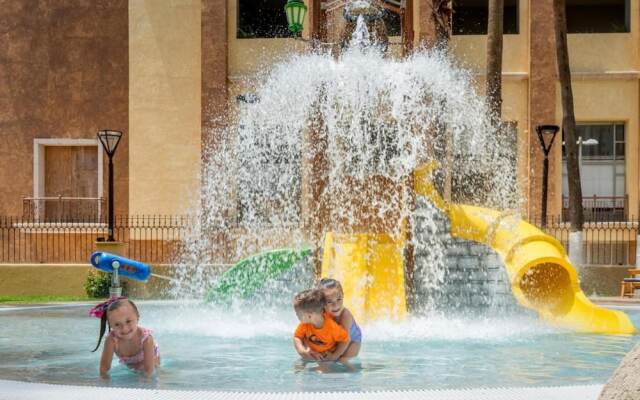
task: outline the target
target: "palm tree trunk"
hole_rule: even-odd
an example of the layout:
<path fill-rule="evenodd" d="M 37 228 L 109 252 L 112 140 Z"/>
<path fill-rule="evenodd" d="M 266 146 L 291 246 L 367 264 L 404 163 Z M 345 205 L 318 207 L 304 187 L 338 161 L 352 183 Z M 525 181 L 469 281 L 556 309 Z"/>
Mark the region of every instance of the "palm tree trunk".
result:
<path fill-rule="evenodd" d="M 562 126 L 564 137 L 567 160 L 567 169 L 569 193 L 569 212 L 572 232 L 582 231 L 584 219 L 582 201 L 582 194 L 580 174 L 574 109 L 567 39 L 567 32 L 565 0 L 554 0 L 554 17 L 556 36 L 556 47 L 558 72 L 561 89 L 563 116 Z"/>
<path fill-rule="evenodd" d="M 491 116 L 497 126 L 501 119 L 502 94 L 501 85 L 502 64 L 503 42 L 503 28 L 504 0 L 489 0 L 488 13 L 488 24 L 486 72 L 486 92 L 487 100 Z"/>
<path fill-rule="evenodd" d="M 446 51 L 448 48 L 452 33 L 452 17 L 453 13 L 451 0 L 431 0 L 431 16 L 434 26 L 434 46 Z M 445 174 L 442 178 L 443 186 L 443 190 L 442 195 L 445 200 L 450 201 L 452 197 L 452 175 L 451 171 L 453 162 L 453 143 L 452 132 L 442 123 L 436 123 L 434 136 L 445 142 L 439 147 L 443 150 L 443 154 L 435 154 L 436 158 L 443 160 L 442 170 Z"/>

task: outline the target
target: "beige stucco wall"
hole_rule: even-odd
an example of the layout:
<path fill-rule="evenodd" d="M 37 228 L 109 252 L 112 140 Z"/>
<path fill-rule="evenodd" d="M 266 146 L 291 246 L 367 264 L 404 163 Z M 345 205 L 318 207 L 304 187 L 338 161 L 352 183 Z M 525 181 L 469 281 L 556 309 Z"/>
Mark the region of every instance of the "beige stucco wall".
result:
<path fill-rule="evenodd" d="M 78 264 L 0 264 L 0 296 L 87 296 L 84 286 L 88 275 L 92 269 L 90 265 Z M 146 282 L 141 282 L 125 278 L 121 279 L 127 295 L 135 299 L 148 298 L 169 298 L 170 281 L 152 277 Z M 226 265 L 210 265 L 204 271 L 203 279 L 210 280 L 230 266 Z M 163 264 L 150 266 L 155 273 L 167 276 L 175 276 L 176 266 Z"/>
<path fill-rule="evenodd" d="M 528 180 L 528 157 L 529 153 L 528 146 L 528 116 L 527 112 L 528 108 L 528 77 L 524 74 L 513 75 L 503 74 L 502 89 L 503 104 L 502 109 L 502 120 L 508 122 L 515 122 L 517 125 L 517 132 L 518 136 L 517 145 L 517 179 L 519 191 L 524 196 L 526 191 Z M 485 91 L 485 76 L 479 74 L 476 78 L 476 89 L 479 94 L 483 95 Z M 526 206 L 523 200 L 521 207 Z M 523 213 L 526 210 L 522 208 Z"/>
<path fill-rule="evenodd" d="M 568 39 L 570 55 L 570 60 L 572 71 L 621 71 L 638 70 L 640 66 L 640 0 L 630 0 L 630 33 L 584 34 L 568 34 Z"/>
<path fill-rule="evenodd" d="M 529 6 L 527 1 L 520 1 L 519 6 L 519 35 L 505 35 L 503 45 L 503 120 L 516 122 L 518 127 L 518 183 L 522 193 L 525 194 L 528 183 L 529 152 L 528 148 L 529 138 L 528 128 L 529 124 L 528 107 L 529 40 L 528 33 Z M 462 66 L 477 73 L 477 89 L 479 93 L 484 93 L 486 63 L 487 41 L 486 35 L 453 35 L 450 44 L 452 53 Z M 414 0 L 414 20 L 418 21 L 420 2 Z M 420 26 L 416 24 L 415 29 L 416 44 L 419 37 Z M 523 207 L 527 204 L 523 202 Z"/>
<path fill-rule="evenodd" d="M 603 71 L 627 71 L 637 69 L 638 45 L 637 35 L 633 29 L 631 33 L 584 34 L 569 34 L 568 37 L 570 63 L 572 71 L 580 72 Z M 632 21 L 632 27 L 637 27 L 638 19 Z"/>
<path fill-rule="evenodd" d="M 227 35 L 229 46 L 229 76 L 232 81 L 252 77 L 257 73 L 275 64 L 291 54 L 307 51 L 310 48 L 308 43 L 290 38 L 241 39 L 236 38 L 237 28 L 237 0 L 227 0 L 228 14 L 228 30 Z M 303 37 L 308 37 L 309 13 L 305 16 Z"/>
<path fill-rule="evenodd" d="M 74 265 L 39 264 L 33 265 L 19 264 L 21 265 L 0 264 L 0 296 L 87 296 L 83 286 L 91 266 L 78 264 Z M 614 296 L 619 294 L 621 280 L 628 275 L 627 267 L 603 265 L 605 266 L 584 266 L 579 270 L 581 286 L 585 293 L 603 296 Z M 124 279 L 127 295 L 134 299 L 155 298 L 169 298 L 169 285 L 167 281 L 153 277 L 145 283 Z M 154 272 L 164 275 L 171 276 L 175 273 L 175 267 L 168 265 L 152 265 Z M 206 280 L 219 273 L 221 268 L 228 268 L 224 266 L 210 266 L 206 271 Z"/>
<path fill-rule="evenodd" d="M 0 296 L 86 296 L 84 285 L 91 267 L 89 265 L 73 264 L 0 264 Z"/>
<path fill-rule="evenodd" d="M 529 10 L 527 1 L 519 1 L 519 34 L 511 34 L 503 36 L 503 71 L 507 73 L 526 73 L 529 67 L 528 38 L 528 26 Z M 454 56 L 464 64 L 468 68 L 477 71 L 486 71 L 487 35 L 453 35 L 450 44 L 453 50 Z"/>
<path fill-rule="evenodd" d="M 573 77 L 574 103 L 577 122 L 597 122 L 620 121 L 626 124 L 627 139 L 626 144 L 626 189 L 629 196 L 630 216 L 639 216 L 638 204 L 639 194 L 638 132 L 640 120 L 639 88 L 640 54 L 640 30 L 638 22 L 640 13 L 640 0 L 631 0 L 631 32 L 611 34 L 572 34 L 568 36 L 571 66 Z M 528 100 L 527 95 L 529 59 L 528 20 L 528 2 L 521 0 L 519 13 L 520 23 L 520 35 L 504 35 L 503 71 L 505 75 L 503 82 L 503 120 L 518 121 L 519 133 L 519 152 L 518 173 L 521 187 L 526 184 L 530 173 L 528 169 L 538 167 L 528 165 Z M 451 41 L 454 55 L 466 67 L 483 74 L 486 61 L 486 35 L 456 36 Z M 557 167 L 551 183 L 556 194 L 562 193 L 561 178 L 561 169 Z M 562 111 L 559 87 L 556 92 L 556 120 L 548 123 L 562 124 Z M 553 197 L 549 210 L 551 214 L 559 214 L 561 210 L 561 195 Z M 561 161 L 561 146 L 554 146 L 552 156 Z M 524 79 L 515 79 L 508 74 L 524 74 Z M 478 80 L 479 91 L 483 91 L 483 77 Z M 555 58 L 555 53 L 548 56 Z"/>
<path fill-rule="evenodd" d="M 529 149 L 528 151 L 529 135 L 528 129 L 529 125 L 529 120 L 527 112 L 528 108 L 528 79 L 525 77 L 518 79 L 510 79 L 508 78 L 503 80 L 503 97 L 502 120 L 517 123 L 517 132 L 518 136 L 517 145 L 517 177 L 518 189 L 523 200 L 520 205 L 523 214 L 526 210 L 526 203 L 524 199 L 528 183 Z"/>
<path fill-rule="evenodd" d="M 631 32 L 611 34 L 569 34 L 570 57 L 574 81 L 573 87 L 577 122 L 625 121 L 627 132 L 626 188 L 629 195 L 630 215 L 638 215 L 638 188 L 640 182 L 638 156 L 638 132 L 640 121 L 640 97 L 638 72 L 640 68 L 640 30 L 639 26 L 640 0 L 631 0 Z M 528 97 L 530 65 L 529 58 L 529 1 L 519 1 L 519 34 L 504 36 L 503 85 L 503 119 L 518 122 L 518 175 L 521 188 L 526 189 L 531 173 L 530 169 L 539 167 L 530 164 L 529 101 Z M 305 51 L 305 44 L 288 39 L 236 39 L 236 1 L 228 0 L 229 11 L 229 63 L 231 100 L 236 94 L 252 90 L 243 79 L 253 75 L 262 68 L 276 62 L 289 52 Z M 451 46 L 454 56 L 466 67 L 476 72 L 479 93 L 484 90 L 484 74 L 486 59 L 486 35 L 457 35 L 452 37 Z M 552 192 L 561 194 L 561 168 L 555 168 L 552 183 Z M 549 210 L 553 214 L 559 214 L 561 209 L 561 195 L 550 198 Z M 556 120 L 548 122 L 561 125 L 562 115 L 560 92 L 556 91 Z M 414 21 L 418 21 L 420 2 L 414 0 Z M 554 146 L 553 155 L 557 160 L 561 160 L 561 146 Z M 416 23 L 414 37 L 418 40 L 421 27 Z M 555 54 L 549 54 L 550 58 L 555 59 Z"/>
<path fill-rule="evenodd" d="M 201 0 L 174 0 L 170 2 L 153 0 L 130 0 L 129 5 L 129 80 L 130 84 L 129 103 L 130 125 L 130 176 L 129 209 L 131 214 L 186 214 L 198 198 L 201 160 Z"/>
<path fill-rule="evenodd" d="M 574 106 L 577 123 L 602 122 L 625 122 L 626 158 L 626 177 L 625 181 L 626 191 L 629 196 L 629 216 L 638 217 L 638 156 L 639 152 L 638 135 L 640 118 L 639 114 L 640 106 L 639 99 L 640 89 L 638 79 L 630 75 L 625 79 L 615 79 L 579 78 L 573 80 Z M 561 124 L 562 111 L 559 86 L 557 92 L 557 123 Z M 561 170 L 557 168 L 554 180 L 557 192 L 561 194 Z M 561 198 L 557 197 L 553 206 L 555 210 L 560 210 L 561 204 Z M 559 147 L 554 155 L 558 161 L 562 159 Z"/>
<path fill-rule="evenodd" d="M 639 154 L 638 134 L 640 127 L 640 83 L 640 0 L 630 0 L 631 29 L 629 33 L 589 34 L 570 34 L 568 38 L 573 84 L 575 113 L 577 122 L 624 122 L 626 129 L 626 191 L 629 197 L 629 217 L 640 217 L 638 206 L 640 177 L 638 172 L 639 166 L 638 158 Z M 555 178 L 556 191 L 561 192 L 561 171 L 557 170 Z M 558 104 L 557 117 L 560 124 L 562 116 L 559 87 L 557 91 Z M 558 196 L 553 206 L 559 210 L 561 200 Z M 559 150 L 556 154 L 557 160 L 562 159 Z"/>

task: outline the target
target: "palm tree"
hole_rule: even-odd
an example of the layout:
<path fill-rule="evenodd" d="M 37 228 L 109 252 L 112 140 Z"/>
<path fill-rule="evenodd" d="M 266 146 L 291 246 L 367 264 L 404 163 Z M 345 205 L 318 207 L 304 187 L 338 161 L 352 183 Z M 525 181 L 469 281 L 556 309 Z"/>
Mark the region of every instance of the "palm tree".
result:
<path fill-rule="evenodd" d="M 569 193 L 569 208 L 571 227 L 571 232 L 581 232 L 584 220 L 582 201 L 582 194 L 578 154 L 574 108 L 567 40 L 566 7 L 565 0 L 554 0 L 554 18 L 556 41 L 556 48 L 559 82 L 560 80 L 563 114 L 562 126 L 567 160 L 567 169 Z"/>
<path fill-rule="evenodd" d="M 501 117 L 502 94 L 501 87 L 502 62 L 503 42 L 503 28 L 504 0 L 489 0 L 488 13 L 486 74 L 486 96 L 492 119 L 494 120 L 495 126 L 499 124 Z"/>
<path fill-rule="evenodd" d="M 583 213 L 581 184 L 576 133 L 576 124 L 575 119 L 567 38 L 566 7 L 565 0 L 554 0 L 554 20 L 556 40 L 556 48 L 559 82 L 560 80 L 563 115 L 562 127 L 564 135 L 565 148 L 567 159 L 567 170 L 569 194 L 569 212 L 571 224 L 569 238 L 569 257 L 572 263 L 577 266 L 581 266 L 583 261 L 582 252 L 582 231 L 584 219 Z"/>

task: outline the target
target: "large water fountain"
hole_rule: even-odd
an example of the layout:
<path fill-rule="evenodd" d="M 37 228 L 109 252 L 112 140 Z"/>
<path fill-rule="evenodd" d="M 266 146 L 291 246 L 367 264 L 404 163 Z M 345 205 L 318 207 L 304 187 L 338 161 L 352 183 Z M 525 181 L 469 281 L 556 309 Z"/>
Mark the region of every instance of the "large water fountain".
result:
<path fill-rule="evenodd" d="M 558 241 L 519 219 L 515 169 L 515 141 L 503 127 L 493 125 L 483 98 L 477 95 L 469 73 L 455 65 L 443 50 L 421 51 L 404 60 L 393 60 L 385 56 L 387 39 L 381 24 L 384 10 L 379 3 L 359 0 L 345 5 L 348 43 L 338 59 L 319 53 L 295 57 L 274 67 L 256 82 L 255 102 L 241 105 L 237 122 L 222 124 L 208 158 L 202 227 L 194 236 L 184 274 L 189 290 L 202 275 L 202 267 L 220 262 L 232 249 L 231 260 L 279 246 L 310 246 L 314 252 L 311 260 L 317 273 L 343 281 L 346 301 L 360 320 L 403 319 L 408 305 L 416 311 L 427 312 L 436 309 L 435 298 L 446 298 L 448 307 L 455 298 L 440 295 L 449 267 L 441 235 L 424 235 L 416 225 L 416 215 L 422 215 L 422 226 L 436 223 L 438 213 L 451 222 L 450 235 L 488 245 L 501 256 L 514 297 L 524 306 L 538 311 L 541 316 L 559 325 L 587 332 L 630 333 L 635 329 L 624 314 L 594 307 L 580 290 L 576 274 Z M 428 258 L 417 264 L 414 249 L 428 241 Z M 429 204 L 416 213 L 417 195 L 424 196 Z M 209 231 L 225 232 L 225 241 L 214 235 Z M 492 207 L 484 208 L 458 204 L 462 202 Z M 237 286 L 246 287 L 247 281 L 239 277 Z"/>
<path fill-rule="evenodd" d="M 446 178 L 463 184 L 477 202 L 488 202 L 499 208 L 516 205 L 514 181 L 513 149 L 503 150 L 499 139 L 500 131 L 490 125 L 483 99 L 475 94 L 471 74 L 459 68 L 441 51 L 417 53 L 409 59 L 395 60 L 386 57 L 380 46 L 385 41 L 369 34 L 363 16 L 354 25 L 351 44 L 338 59 L 319 53 L 294 57 L 270 70 L 258 79 L 254 97 L 260 101 L 240 105 L 237 123 L 211 135 L 223 139 L 212 146 L 206 171 L 203 230 L 221 231 L 240 227 L 232 246 L 208 235 L 196 234 L 189 254 L 203 266 L 223 261 L 223 254 L 231 261 L 265 249 L 286 245 L 309 244 L 316 249 L 322 247 L 329 231 L 334 236 L 371 234 L 369 241 L 380 235 L 382 241 L 403 243 L 408 236 L 415 207 L 413 174 L 417 167 L 434 161 L 441 163 L 431 178 L 443 186 Z M 274 240 L 274 231 L 284 232 Z M 316 263 L 323 255 L 316 253 Z"/>
<path fill-rule="evenodd" d="M 149 383 L 123 368 L 114 368 L 112 380 L 102 385 L 243 391 L 405 390 L 430 388 L 546 386 L 603 382 L 636 339 L 631 336 L 577 334 L 572 331 L 630 333 L 634 327 L 624 313 L 594 307 L 579 289 L 577 278 L 559 243 L 519 219 L 515 171 L 515 147 L 506 146 L 508 131 L 492 125 L 483 98 L 475 93 L 473 77 L 440 50 L 422 50 L 403 60 L 388 58 L 376 3 L 357 0 L 348 9 L 350 43 L 338 58 L 322 53 L 292 56 L 247 84 L 256 88 L 251 102 L 240 103 L 233 121 L 221 121 L 207 152 L 201 218 L 188 241 L 173 292 L 180 302 L 141 305 L 142 324 L 155 329 L 164 360 L 158 375 Z M 97 328 L 84 309 L 4 313 L 0 333 L 0 378 L 73 384 L 95 384 L 98 360 L 91 352 Z M 319 274 L 340 278 L 345 286 L 345 303 L 364 326 L 364 343 L 360 358 L 349 364 L 301 364 L 290 343 L 297 320 L 289 305 L 294 292 L 312 285 Z M 223 272 L 211 275 L 211 267 L 266 252 L 237 265 L 232 279 Z M 49 333 L 36 342 L 16 344 L 14 339 L 28 330 L 45 330 Z M 287 264 L 274 274 L 266 273 L 275 261 Z M 68 335 L 79 338 L 68 346 Z M 286 253 L 268 252 L 287 247 Z M 207 296 L 213 304 L 202 304 Z"/>

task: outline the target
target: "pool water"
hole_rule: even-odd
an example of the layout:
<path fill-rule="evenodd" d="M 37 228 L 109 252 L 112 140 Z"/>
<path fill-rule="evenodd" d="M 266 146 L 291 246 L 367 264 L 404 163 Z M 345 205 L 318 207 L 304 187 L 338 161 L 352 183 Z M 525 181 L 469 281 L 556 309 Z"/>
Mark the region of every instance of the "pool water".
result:
<path fill-rule="evenodd" d="M 576 334 L 550 328 L 529 315 L 516 315 L 487 319 L 442 318 L 415 318 L 396 324 L 390 322 L 370 324 L 363 327 L 364 342 L 360 356 L 347 365 L 333 364 L 301 363 L 292 346 L 292 333 L 298 323 L 292 310 L 260 310 L 236 312 L 197 305 L 143 303 L 138 304 L 141 315 L 140 325 L 153 329 L 160 347 L 162 366 L 154 377 L 147 379 L 114 362 L 110 380 L 101 380 L 98 370 L 101 349 L 94 353 L 100 321 L 87 316 L 88 306 L 0 311 L 0 379 L 69 384 L 199 390 L 290 392 L 295 391 L 353 391 L 540 386 L 605 383 L 624 355 L 638 342 L 638 336 Z M 640 326 L 640 313 L 629 312 L 636 326 Z"/>

